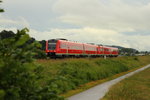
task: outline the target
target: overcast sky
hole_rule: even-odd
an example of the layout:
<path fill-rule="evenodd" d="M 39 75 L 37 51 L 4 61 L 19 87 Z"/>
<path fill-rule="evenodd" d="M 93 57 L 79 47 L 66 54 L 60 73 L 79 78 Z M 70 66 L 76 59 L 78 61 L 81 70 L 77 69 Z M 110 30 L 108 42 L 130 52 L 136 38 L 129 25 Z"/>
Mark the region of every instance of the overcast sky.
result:
<path fill-rule="evenodd" d="M 5 13 L 0 13 L 0 32 L 4 29 L 16 31 L 16 29 L 21 29 L 25 27 L 29 28 L 30 30 L 29 34 L 38 40 L 47 40 L 53 38 L 66 38 L 70 40 L 77 41 L 85 43 L 94 43 L 98 44 L 117 45 L 126 47 L 133 48 L 140 50 L 146 50 L 150 51 L 150 0 L 3 0 L 3 2 L 0 6 L 5 9 Z"/>

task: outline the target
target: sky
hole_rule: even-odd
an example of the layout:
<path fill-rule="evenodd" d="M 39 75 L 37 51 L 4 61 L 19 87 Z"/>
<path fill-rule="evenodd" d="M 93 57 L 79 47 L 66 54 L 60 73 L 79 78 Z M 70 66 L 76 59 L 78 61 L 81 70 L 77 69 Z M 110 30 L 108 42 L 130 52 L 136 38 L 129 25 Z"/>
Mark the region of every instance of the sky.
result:
<path fill-rule="evenodd" d="M 15 33 L 17 29 L 22 29 L 26 27 L 30 29 L 29 35 L 39 40 L 46 40 L 54 38 L 65 38 L 72 41 L 76 41 L 84 43 L 91 43 L 107 45 L 117 45 L 129 48 L 134 48 L 141 51 L 146 51 L 144 50 L 150 51 L 150 43 L 149 45 L 150 37 L 150 0 L 3 0 L 3 2 L 0 6 L 2 8 L 4 8 L 5 12 L 0 14 L 0 31 L 4 30 L 13 30 Z"/>

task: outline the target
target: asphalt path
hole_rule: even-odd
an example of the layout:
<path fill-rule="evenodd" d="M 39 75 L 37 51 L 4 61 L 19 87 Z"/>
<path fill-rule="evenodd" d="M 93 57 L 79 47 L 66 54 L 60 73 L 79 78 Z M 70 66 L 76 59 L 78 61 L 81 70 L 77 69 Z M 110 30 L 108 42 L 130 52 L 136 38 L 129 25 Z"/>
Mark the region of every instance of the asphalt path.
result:
<path fill-rule="evenodd" d="M 136 70 L 136 71 L 131 72 L 115 79 L 111 80 L 107 82 L 105 82 L 101 84 L 89 89 L 85 91 L 75 95 L 68 98 L 68 100 L 99 100 L 104 97 L 107 92 L 108 92 L 110 87 L 122 80 L 128 77 L 133 75 L 134 74 L 144 70 L 150 67 L 150 64 L 146 66 Z"/>

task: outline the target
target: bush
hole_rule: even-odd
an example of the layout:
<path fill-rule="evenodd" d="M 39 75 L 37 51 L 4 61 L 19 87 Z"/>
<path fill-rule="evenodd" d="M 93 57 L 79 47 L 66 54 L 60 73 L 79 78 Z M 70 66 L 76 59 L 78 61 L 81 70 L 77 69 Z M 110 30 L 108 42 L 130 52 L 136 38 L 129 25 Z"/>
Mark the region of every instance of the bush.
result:
<path fill-rule="evenodd" d="M 36 42 L 29 44 L 26 43 L 30 38 L 28 34 L 25 33 L 29 30 L 28 29 L 24 29 L 20 31 L 18 30 L 17 34 L 14 37 L 0 40 L 0 85 L 0 98 L 1 98 L 5 100 L 63 100 L 63 98 L 59 97 L 56 92 L 52 90 L 49 86 L 42 86 L 39 82 L 39 81 L 42 77 L 41 75 L 42 67 L 32 63 L 34 57 L 36 53 L 34 52 L 37 48 L 40 45 Z"/>
<path fill-rule="evenodd" d="M 0 90 L 0 100 L 4 100 L 5 92 L 2 90 Z"/>
<path fill-rule="evenodd" d="M 124 72 L 137 67 L 142 66 L 149 63 L 150 60 L 149 57 L 117 57 L 119 58 L 114 58 L 108 59 L 110 58 L 105 59 L 101 59 L 97 58 L 87 59 L 86 58 L 82 59 L 81 58 L 77 59 L 70 59 L 52 60 L 38 60 L 41 64 L 45 65 L 43 69 L 45 70 L 41 73 L 46 76 L 47 76 L 47 78 L 43 80 L 40 80 L 43 82 L 44 80 L 46 84 L 47 81 L 49 81 L 48 86 L 52 87 L 51 89 L 55 91 L 56 93 L 61 94 L 66 92 L 67 91 L 75 89 L 79 87 L 80 86 L 84 85 L 84 84 L 92 81 L 104 79 L 119 73 Z"/>

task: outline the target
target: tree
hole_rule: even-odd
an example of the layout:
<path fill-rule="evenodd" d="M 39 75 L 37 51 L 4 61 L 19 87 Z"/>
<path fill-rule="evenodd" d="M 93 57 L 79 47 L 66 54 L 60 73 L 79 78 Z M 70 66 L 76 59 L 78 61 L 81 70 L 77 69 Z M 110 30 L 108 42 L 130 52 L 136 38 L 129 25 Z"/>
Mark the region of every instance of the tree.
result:
<path fill-rule="evenodd" d="M 49 86 L 41 86 L 38 81 L 41 77 L 41 68 L 43 67 L 38 66 L 33 63 L 32 64 L 33 58 L 34 54 L 35 55 L 34 51 L 39 47 L 39 44 L 36 42 L 35 41 L 30 41 L 31 40 L 31 39 L 28 34 L 26 34 L 29 30 L 26 28 L 20 31 L 18 30 L 16 34 L 17 35 L 7 34 L 9 37 L 10 38 L 5 37 L 6 34 L 2 35 L 1 33 L 0 38 L 0 100 L 64 100 L 64 98 L 58 96 L 56 92 L 51 90 L 51 87 Z M 0 8 L 0 12 L 4 12 L 4 10 Z M 0 4 L 2 1 L 0 0 Z"/>
<path fill-rule="evenodd" d="M 6 100 L 62 100 L 64 99 L 58 96 L 57 96 L 56 92 L 51 90 L 52 89 L 48 86 L 41 86 L 39 82 L 40 79 L 42 78 L 41 73 L 42 67 L 38 66 L 33 63 L 32 63 L 34 55 L 35 55 L 34 50 L 38 48 L 36 47 L 39 47 L 39 43 L 38 42 L 34 42 L 30 44 L 26 43 L 31 39 L 28 34 L 26 34 L 29 30 L 26 28 L 22 30 L 18 30 L 15 36 L 9 38 L 1 39 L 0 40 L 0 99 L 3 100 L 3 99 Z"/>
<path fill-rule="evenodd" d="M 44 40 L 38 42 L 42 45 L 42 48 L 40 49 L 45 50 L 46 48 L 46 41 Z"/>
<path fill-rule="evenodd" d="M 0 12 L 4 12 L 5 11 L 1 8 L 0 7 Z M 0 4 L 2 1 L 0 0 Z"/>
<path fill-rule="evenodd" d="M 32 37 L 24 44 L 28 45 L 32 44 L 34 42 L 39 42 L 40 43 L 38 48 L 34 49 L 36 51 L 34 51 L 36 54 L 34 57 L 38 59 L 45 58 L 46 58 L 45 50 L 45 46 L 46 42 L 45 40 L 40 41 L 34 40 L 36 39 Z M 12 31 L 8 31 L 4 30 L 1 32 L 0 31 L 0 35 L 1 39 L 5 39 L 15 37 L 16 34 Z M 23 48 L 25 46 L 19 46 Z"/>
<path fill-rule="evenodd" d="M 1 32 L 0 33 L 1 40 L 2 39 L 10 38 L 15 36 L 15 33 L 13 31 L 9 31 L 4 30 Z"/>

